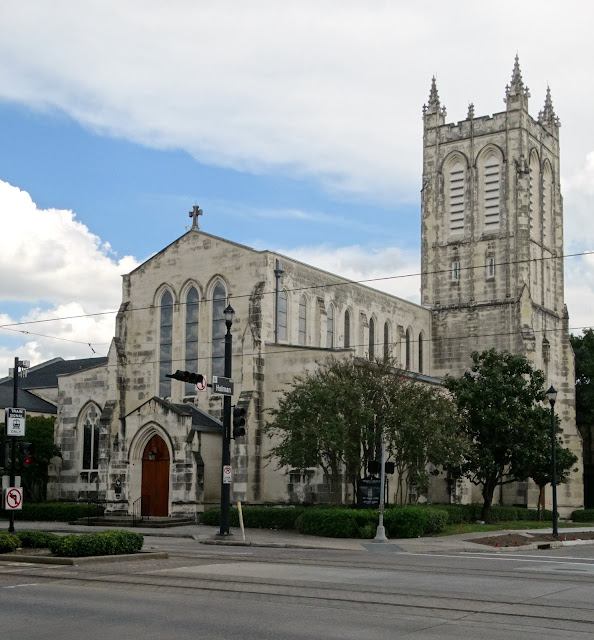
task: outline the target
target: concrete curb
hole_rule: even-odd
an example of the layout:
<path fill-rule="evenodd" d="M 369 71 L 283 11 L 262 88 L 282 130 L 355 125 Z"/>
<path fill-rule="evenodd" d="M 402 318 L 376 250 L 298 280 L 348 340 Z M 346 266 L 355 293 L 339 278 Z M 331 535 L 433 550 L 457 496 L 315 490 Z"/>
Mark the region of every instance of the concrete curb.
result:
<path fill-rule="evenodd" d="M 0 562 L 13 562 L 35 564 L 75 566 L 89 564 L 94 564 L 135 560 L 143 560 L 168 559 L 170 555 L 166 552 L 140 552 L 136 554 L 125 554 L 102 556 L 94 556 L 65 558 L 49 556 L 19 555 L 10 555 L 6 554 L 0 555 Z"/>

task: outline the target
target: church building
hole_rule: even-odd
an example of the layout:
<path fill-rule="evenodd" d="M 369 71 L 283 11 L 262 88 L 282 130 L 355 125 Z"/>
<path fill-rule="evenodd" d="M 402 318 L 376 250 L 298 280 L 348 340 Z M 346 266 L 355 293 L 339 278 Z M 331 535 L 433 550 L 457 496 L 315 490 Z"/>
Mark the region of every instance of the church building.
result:
<path fill-rule="evenodd" d="M 563 216 L 559 177 L 559 125 L 548 88 L 543 109 L 535 120 L 528 112 L 528 91 L 523 82 L 516 56 L 512 79 L 505 91 L 505 111 L 476 118 L 472 104 L 464 121 L 448 123 L 433 79 L 428 103 L 423 109 L 423 169 L 421 199 L 422 251 L 421 306 L 270 251 L 258 251 L 200 230 L 197 207 L 191 212 L 192 228 L 123 278 L 122 300 L 107 361 L 91 369 L 75 371 L 58 376 L 56 439 L 63 456 L 50 481 L 49 494 L 59 499 L 107 499 L 110 512 L 159 516 L 192 516 L 220 503 L 222 395 L 165 376 L 179 369 L 202 373 L 207 381 L 224 374 L 225 307 L 233 306 L 232 347 L 233 405 L 247 409 L 246 435 L 232 442 L 232 499 L 251 504 L 326 501 L 328 494 L 327 480 L 318 469 L 304 474 L 290 469 L 278 469 L 268 455 L 271 446 L 264 431 L 268 413 L 296 377 L 313 370 L 326 358 L 393 357 L 402 370 L 424 384 L 439 384 L 445 374 L 459 375 L 471 365 L 470 352 L 493 347 L 525 355 L 559 391 L 556 409 L 562 421 L 564 444 L 581 458 L 581 443 L 575 422 L 574 368 L 563 289 Z M 436 478 L 427 500 L 480 501 L 478 490 L 462 481 L 448 494 L 444 475 Z M 583 504 L 582 469 L 557 491 L 562 514 Z M 504 501 L 535 507 L 538 493 L 528 482 L 505 489 Z"/>

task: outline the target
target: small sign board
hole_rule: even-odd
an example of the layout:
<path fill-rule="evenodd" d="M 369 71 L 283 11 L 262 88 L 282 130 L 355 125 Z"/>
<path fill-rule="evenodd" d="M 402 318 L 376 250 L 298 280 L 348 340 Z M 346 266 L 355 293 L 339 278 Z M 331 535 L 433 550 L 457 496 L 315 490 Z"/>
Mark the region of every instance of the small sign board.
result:
<path fill-rule="evenodd" d="M 232 378 L 228 378 L 219 376 L 213 376 L 212 381 L 212 385 L 213 393 L 223 395 L 227 395 L 231 396 L 234 392 L 234 381 Z"/>
<path fill-rule="evenodd" d="M 12 487 L 4 490 L 4 509 L 13 511 L 16 510 L 22 510 L 22 489 L 18 487 Z"/>
<path fill-rule="evenodd" d="M 224 465 L 223 468 L 223 484 L 231 484 L 232 482 L 232 467 L 229 465 Z"/>
<path fill-rule="evenodd" d="M 25 436 L 25 428 L 26 410 L 21 408 L 6 408 L 5 413 L 6 435 L 14 437 L 21 437 Z"/>
<path fill-rule="evenodd" d="M 366 477 L 357 481 L 357 506 L 360 508 L 368 508 L 379 507 L 380 499 L 380 487 L 381 483 L 380 478 Z"/>

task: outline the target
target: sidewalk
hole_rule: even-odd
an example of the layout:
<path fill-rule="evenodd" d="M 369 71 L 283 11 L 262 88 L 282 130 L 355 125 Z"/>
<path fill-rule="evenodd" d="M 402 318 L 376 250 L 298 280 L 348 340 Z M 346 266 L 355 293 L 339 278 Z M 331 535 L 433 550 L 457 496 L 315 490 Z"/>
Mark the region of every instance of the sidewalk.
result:
<path fill-rule="evenodd" d="M 278 530 L 246 529 L 244 542 L 239 528 L 232 528 L 233 540 L 219 541 L 214 537 L 218 532 L 218 527 L 191 524 L 167 529 L 146 527 L 118 527 L 139 533 L 146 537 L 194 539 L 197 544 L 222 545 L 246 545 L 275 548 L 322 549 L 357 552 L 390 551 L 414 553 L 481 552 L 494 552 L 494 548 L 472 542 L 472 538 L 480 538 L 505 533 L 514 533 L 518 535 L 537 531 L 546 535 L 552 535 L 552 531 L 547 529 L 531 530 L 503 530 L 496 532 L 484 532 L 460 534 L 450 536 L 407 539 L 392 539 L 385 543 L 375 543 L 371 540 L 320 537 L 303 535 L 294 531 Z M 67 523 L 22 521 L 14 523 L 16 530 L 37 530 L 63 534 L 74 533 L 89 533 L 114 529 L 109 527 L 79 525 L 68 525 Z M 594 544 L 594 541 L 583 541 L 554 542 L 554 546 L 572 546 L 578 544 Z M 594 531 L 593 527 L 563 528 L 560 533 Z M 531 545 L 516 548 L 512 547 L 497 549 L 498 552 L 529 550 Z M 0 530 L 6 530 L 8 523 L 0 520 Z"/>

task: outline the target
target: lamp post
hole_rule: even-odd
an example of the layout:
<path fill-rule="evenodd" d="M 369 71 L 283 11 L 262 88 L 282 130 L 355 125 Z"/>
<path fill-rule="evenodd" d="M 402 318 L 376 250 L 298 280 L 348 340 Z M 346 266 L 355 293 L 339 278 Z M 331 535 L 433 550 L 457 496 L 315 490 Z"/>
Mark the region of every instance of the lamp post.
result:
<path fill-rule="evenodd" d="M 551 407 L 551 435 L 552 457 L 552 499 L 553 521 L 553 537 L 558 538 L 558 526 L 557 503 L 557 487 L 556 464 L 556 450 L 555 415 L 554 410 L 557 394 L 556 390 L 551 384 L 551 386 L 546 393 Z"/>
<path fill-rule="evenodd" d="M 222 449 L 221 490 L 221 512 L 219 536 L 226 537 L 230 535 L 229 529 L 230 511 L 230 483 L 226 482 L 223 472 L 224 467 L 230 465 L 231 460 L 230 451 L 231 409 L 231 395 L 224 395 L 223 402 L 223 426 Z M 231 378 L 232 372 L 232 342 L 231 327 L 233 323 L 234 311 L 230 304 L 225 309 L 223 313 L 227 330 L 225 336 L 224 367 L 224 374 L 226 378 Z"/>

